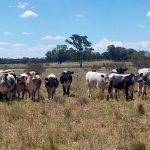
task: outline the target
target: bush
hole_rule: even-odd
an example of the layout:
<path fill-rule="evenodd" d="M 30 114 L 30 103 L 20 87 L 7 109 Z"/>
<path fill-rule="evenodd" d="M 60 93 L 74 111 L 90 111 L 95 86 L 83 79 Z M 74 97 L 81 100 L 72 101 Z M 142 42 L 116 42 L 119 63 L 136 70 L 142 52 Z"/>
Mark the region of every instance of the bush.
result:
<path fill-rule="evenodd" d="M 134 142 L 133 142 L 131 146 L 131 150 L 146 150 L 146 148 L 145 144 L 140 142 L 141 141 L 136 141 Z"/>
<path fill-rule="evenodd" d="M 34 63 L 30 62 L 28 63 L 27 63 L 24 71 L 27 72 L 33 71 L 37 72 L 41 74 L 42 73 L 45 71 L 45 68 L 43 64 L 41 63 Z"/>

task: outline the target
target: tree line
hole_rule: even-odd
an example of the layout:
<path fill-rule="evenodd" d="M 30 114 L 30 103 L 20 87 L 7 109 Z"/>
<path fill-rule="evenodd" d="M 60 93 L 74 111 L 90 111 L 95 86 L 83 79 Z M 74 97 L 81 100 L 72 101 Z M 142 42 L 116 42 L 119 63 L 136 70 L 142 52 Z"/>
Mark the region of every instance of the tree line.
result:
<path fill-rule="evenodd" d="M 132 61 L 135 66 L 140 67 L 142 63 L 145 67 L 149 66 L 150 62 L 150 52 L 141 50 L 142 51 L 138 51 L 134 49 L 130 48 L 118 47 L 113 46 L 115 45 L 109 45 L 104 53 L 97 52 L 96 53 L 92 47 L 92 43 L 88 41 L 88 37 L 87 36 L 83 36 L 76 34 L 74 34 L 65 41 L 70 46 L 64 45 L 57 45 L 54 49 L 47 51 L 44 58 L 30 58 L 26 57 L 18 59 L 6 58 L 0 58 L 0 64 L 18 64 L 23 63 L 21 64 L 26 64 L 30 62 L 35 63 L 36 63 L 57 62 L 61 64 L 61 63 L 69 61 L 79 62 L 81 68 L 82 66 L 82 61 L 87 61 L 104 60 L 123 61 Z"/>

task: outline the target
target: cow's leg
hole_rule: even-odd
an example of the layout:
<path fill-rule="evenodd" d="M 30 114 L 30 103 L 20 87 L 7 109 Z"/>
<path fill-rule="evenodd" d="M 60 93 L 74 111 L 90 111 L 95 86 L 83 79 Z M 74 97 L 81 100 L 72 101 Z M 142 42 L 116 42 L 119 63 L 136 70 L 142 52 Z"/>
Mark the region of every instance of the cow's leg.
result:
<path fill-rule="evenodd" d="M 66 92 L 66 88 L 67 87 L 63 86 L 63 96 L 65 96 Z"/>
<path fill-rule="evenodd" d="M 126 101 L 128 101 L 128 88 L 125 88 L 125 93 Z"/>
<path fill-rule="evenodd" d="M 87 92 L 88 93 L 88 97 L 91 97 L 91 88 L 89 86 Z"/>
<path fill-rule="evenodd" d="M 53 89 L 52 92 L 52 100 L 53 98 L 55 93 L 55 89 Z"/>
<path fill-rule="evenodd" d="M 69 96 L 70 92 L 70 85 L 69 87 L 68 85 L 66 94 Z"/>
<path fill-rule="evenodd" d="M 117 96 L 118 92 L 115 88 L 115 95 L 116 101 L 118 101 L 118 97 Z"/>
<path fill-rule="evenodd" d="M 112 88 L 111 83 L 108 87 L 107 100 L 108 101 L 110 96 L 112 93 Z"/>

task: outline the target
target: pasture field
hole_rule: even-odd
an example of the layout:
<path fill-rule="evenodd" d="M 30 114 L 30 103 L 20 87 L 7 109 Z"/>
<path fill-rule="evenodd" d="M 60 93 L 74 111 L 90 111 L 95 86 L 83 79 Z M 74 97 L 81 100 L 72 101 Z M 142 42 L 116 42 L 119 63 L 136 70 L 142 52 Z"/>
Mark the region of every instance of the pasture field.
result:
<path fill-rule="evenodd" d="M 102 72 L 106 72 L 108 71 L 101 62 L 90 63 L 92 62 L 84 64 L 82 69 L 77 66 L 80 64 L 68 63 L 60 65 L 58 64 L 46 64 L 46 70 L 42 75 L 42 84 L 40 92 L 40 102 L 33 102 L 29 99 L 19 101 L 15 100 L 9 105 L 0 101 L 0 150 L 141 150 L 150 149 L 150 90 L 148 90 L 148 97 L 142 101 L 137 95 L 137 93 L 134 94 L 134 101 L 126 102 L 121 92 L 119 101 L 111 100 L 106 102 L 106 90 L 104 96 L 95 89 L 91 98 L 87 98 L 87 91 L 85 83 L 85 76 L 86 72 L 95 69 Z M 70 97 L 63 97 L 62 87 L 59 84 L 54 100 L 48 100 L 47 92 L 44 86 L 44 78 L 49 74 L 53 72 L 59 78 L 61 72 L 68 69 L 74 71 Z M 14 66 L 12 67 L 17 74 L 22 73 L 24 69 L 21 65 L 18 68 Z M 128 67 L 130 72 L 135 72 L 135 68 L 132 67 L 130 63 L 123 64 Z"/>

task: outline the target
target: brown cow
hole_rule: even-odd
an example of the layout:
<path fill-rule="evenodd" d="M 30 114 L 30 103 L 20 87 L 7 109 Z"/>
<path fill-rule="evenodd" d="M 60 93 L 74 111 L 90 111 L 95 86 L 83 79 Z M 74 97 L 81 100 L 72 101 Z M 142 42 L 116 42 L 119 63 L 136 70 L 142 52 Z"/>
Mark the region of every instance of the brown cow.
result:
<path fill-rule="evenodd" d="M 41 84 L 41 79 L 39 74 L 33 71 L 32 71 L 28 73 L 28 76 L 25 84 L 26 86 L 26 88 L 29 93 L 29 98 L 31 95 L 31 98 L 34 102 L 35 100 L 35 96 L 37 91 L 37 96 L 39 100 L 39 91 Z"/>

